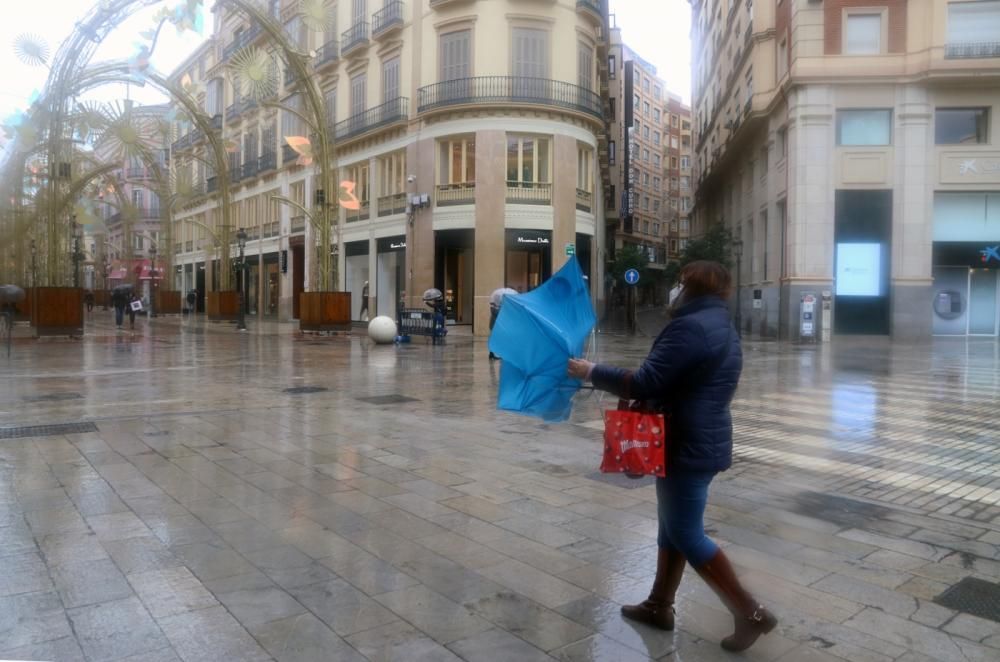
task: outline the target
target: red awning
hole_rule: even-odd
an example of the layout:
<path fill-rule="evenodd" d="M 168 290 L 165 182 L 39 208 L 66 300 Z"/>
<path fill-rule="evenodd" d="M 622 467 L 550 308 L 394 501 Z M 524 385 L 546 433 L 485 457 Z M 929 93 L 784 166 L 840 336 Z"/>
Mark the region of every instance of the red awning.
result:
<path fill-rule="evenodd" d="M 121 280 L 125 279 L 127 275 L 127 271 L 123 268 L 116 268 L 109 272 L 108 277 L 109 280 Z"/>

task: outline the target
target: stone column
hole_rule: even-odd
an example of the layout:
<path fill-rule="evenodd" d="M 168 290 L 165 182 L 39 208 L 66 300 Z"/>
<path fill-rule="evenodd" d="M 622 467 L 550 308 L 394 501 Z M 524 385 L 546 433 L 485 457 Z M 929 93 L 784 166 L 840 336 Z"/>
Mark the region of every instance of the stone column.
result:
<path fill-rule="evenodd" d="M 476 136 L 475 241 L 474 259 L 475 279 L 473 331 L 475 335 L 485 336 L 489 335 L 489 296 L 494 289 L 501 286 L 504 280 L 506 187 L 506 132 L 495 131 L 478 131 Z"/>
<path fill-rule="evenodd" d="M 288 269 L 286 273 L 279 273 L 279 320 L 284 321 L 291 321 L 293 317 L 293 279 L 301 276 L 294 271 L 290 241 L 292 212 L 290 206 L 283 204 L 277 204 L 279 227 L 279 251 L 286 250 Z M 289 192 L 288 180 L 281 182 L 280 195 L 288 197 Z"/>
<path fill-rule="evenodd" d="M 900 340 L 929 340 L 932 334 L 931 298 L 932 294 L 933 201 L 935 178 L 933 159 L 932 106 L 926 89 L 920 85 L 899 86 L 894 136 L 895 150 L 895 186 L 893 196 L 891 300 L 891 337 Z"/>
<path fill-rule="evenodd" d="M 576 205 L 577 161 L 577 142 L 573 137 L 555 134 L 553 154 L 553 190 L 552 194 L 553 214 L 553 228 L 551 252 L 553 274 L 567 262 L 565 250 L 566 243 L 576 243 Z M 597 247 L 593 246 L 592 251 Z"/>

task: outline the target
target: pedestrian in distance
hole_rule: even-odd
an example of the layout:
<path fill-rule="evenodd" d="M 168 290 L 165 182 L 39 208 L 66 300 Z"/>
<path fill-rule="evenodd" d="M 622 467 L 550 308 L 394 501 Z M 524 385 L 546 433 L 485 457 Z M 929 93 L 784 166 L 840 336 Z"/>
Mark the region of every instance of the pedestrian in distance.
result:
<path fill-rule="evenodd" d="M 117 329 L 122 329 L 124 319 L 125 309 L 128 306 L 129 298 L 128 294 L 122 290 L 114 290 L 112 293 L 112 302 L 115 312 L 115 323 Z"/>
<path fill-rule="evenodd" d="M 86 290 L 84 298 L 88 314 L 92 312 L 94 307 L 95 299 L 94 293 L 90 290 Z"/>
<path fill-rule="evenodd" d="M 131 291 L 128 295 L 128 301 L 127 308 L 130 324 L 130 330 L 134 331 L 135 326 L 136 310 L 133 306 L 132 303 L 136 301 L 141 301 L 137 294 Z"/>
<path fill-rule="evenodd" d="M 740 339 L 731 322 L 727 301 L 731 291 L 731 277 L 727 269 L 716 262 L 696 261 L 685 266 L 680 275 L 682 290 L 674 307 L 673 318 L 656 339 L 647 358 L 639 369 L 634 371 L 570 358 L 568 369 L 570 376 L 591 381 L 594 387 L 626 399 L 642 401 L 669 417 L 665 478 L 657 478 L 658 552 L 655 577 L 649 597 L 640 604 L 621 607 L 624 617 L 670 631 L 674 626 L 674 599 L 687 562 L 714 591 L 734 616 L 735 632 L 721 641 L 723 649 L 740 652 L 777 626 L 777 619 L 744 589 L 724 552 L 705 535 L 703 521 L 710 483 L 717 474 L 730 468 L 732 461 L 732 420 L 729 406 L 738 384 L 743 365 Z"/>

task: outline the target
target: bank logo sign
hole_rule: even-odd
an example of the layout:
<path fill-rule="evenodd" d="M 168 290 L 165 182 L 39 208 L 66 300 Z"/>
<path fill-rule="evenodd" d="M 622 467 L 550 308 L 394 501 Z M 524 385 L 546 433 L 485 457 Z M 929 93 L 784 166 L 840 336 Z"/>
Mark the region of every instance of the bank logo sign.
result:
<path fill-rule="evenodd" d="M 997 246 L 989 247 L 980 250 L 981 257 L 983 264 L 988 264 L 992 259 L 1000 263 L 1000 245 Z"/>
<path fill-rule="evenodd" d="M 980 174 L 987 174 L 1000 172 L 1000 160 L 995 160 L 991 161 L 987 160 L 978 164 L 977 159 L 964 159 L 959 164 L 959 175 Z"/>

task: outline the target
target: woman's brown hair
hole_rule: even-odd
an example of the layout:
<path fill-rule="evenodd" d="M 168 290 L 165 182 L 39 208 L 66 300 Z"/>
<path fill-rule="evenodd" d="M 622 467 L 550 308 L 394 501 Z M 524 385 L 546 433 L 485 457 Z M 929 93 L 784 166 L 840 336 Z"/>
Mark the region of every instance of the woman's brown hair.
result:
<path fill-rule="evenodd" d="M 689 263 L 680 270 L 680 281 L 683 287 L 685 299 L 690 300 L 698 297 L 710 295 L 728 299 L 731 293 L 732 282 L 730 272 L 722 265 L 713 261 L 700 260 Z"/>

